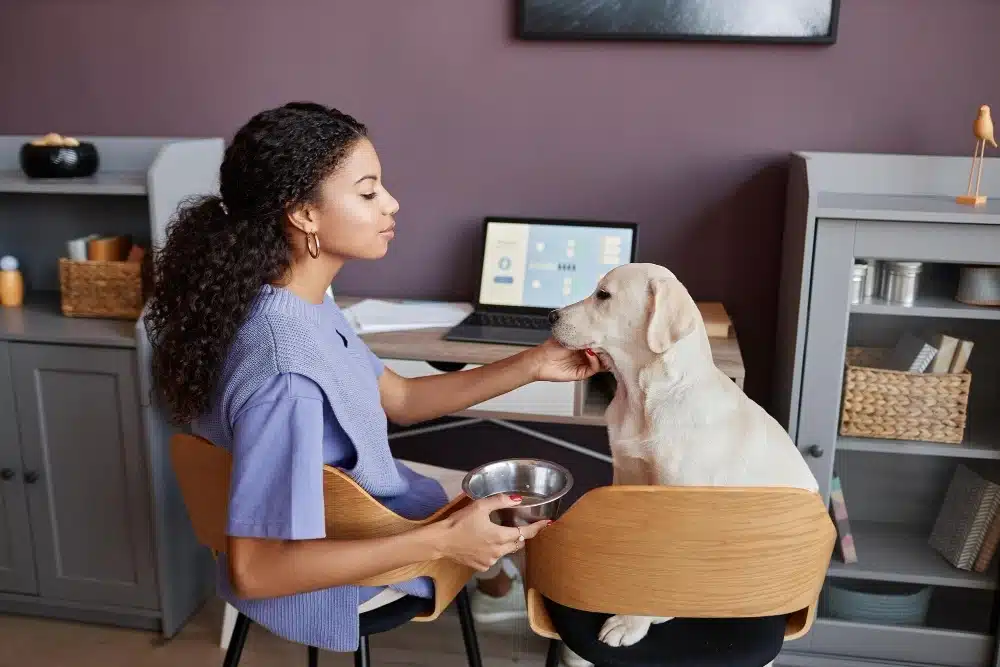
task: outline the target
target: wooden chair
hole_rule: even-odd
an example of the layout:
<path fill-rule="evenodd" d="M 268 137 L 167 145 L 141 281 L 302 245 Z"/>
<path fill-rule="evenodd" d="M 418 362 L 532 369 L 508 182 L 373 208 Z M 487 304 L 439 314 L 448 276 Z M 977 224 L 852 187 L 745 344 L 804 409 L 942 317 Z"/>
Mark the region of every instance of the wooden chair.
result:
<path fill-rule="evenodd" d="M 434 600 L 423 600 L 409 596 L 361 615 L 361 643 L 355 655 L 355 664 L 367 667 L 369 658 L 368 635 L 388 630 L 409 621 L 426 622 L 434 620 L 455 600 L 458 607 L 469 667 L 480 667 L 481 660 L 465 584 L 472 578 L 473 570 L 449 559 L 443 558 L 402 567 L 355 583 L 359 585 L 388 585 L 424 576 L 434 580 Z M 217 554 L 225 552 L 227 541 L 225 532 L 232 461 L 227 451 L 200 437 L 188 434 L 175 434 L 171 440 L 171 459 L 197 540 Z M 472 501 L 466 496 L 459 496 L 429 518 L 419 521 L 408 520 L 386 508 L 343 472 L 330 466 L 324 466 L 324 494 L 327 530 L 332 539 L 363 539 L 395 535 L 442 519 Z M 239 614 L 226 656 L 225 667 L 236 667 L 250 624 L 248 617 Z M 309 647 L 309 666 L 314 667 L 318 656 L 315 647 Z"/>
<path fill-rule="evenodd" d="M 774 659 L 784 641 L 799 638 L 810 630 L 837 534 L 820 495 L 793 488 L 757 488 L 609 486 L 587 492 L 560 519 L 527 543 L 525 581 L 530 624 L 535 633 L 551 639 L 547 667 L 558 665 L 558 641 L 562 641 L 577 654 L 595 664 L 760 667 Z M 598 641 L 598 631 L 611 614 L 675 617 L 672 621 L 652 626 L 648 635 L 633 646 L 613 648 Z"/>

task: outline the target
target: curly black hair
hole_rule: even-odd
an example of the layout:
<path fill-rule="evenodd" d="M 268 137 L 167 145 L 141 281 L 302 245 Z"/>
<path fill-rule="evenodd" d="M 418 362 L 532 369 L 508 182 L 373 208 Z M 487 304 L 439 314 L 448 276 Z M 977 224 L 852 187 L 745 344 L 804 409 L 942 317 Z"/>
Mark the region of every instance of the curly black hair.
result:
<path fill-rule="evenodd" d="M 220 196 L 203 196 L 186 202 L 171 221 L 165 245 L 154 254 L 154 290 L 147 308 L 146 325 L 152 347 L 152 374 L 175 423 L 187 423 L 206 412 L 230 344 L 243 321 L 251 303 L 263 285 L 277 282 L 287 274 L 292 256 L 288 233 L 288 211 L 299 205 L 316 201 L 320 183 L 340 165 L 355 144 L 368 134 L 366 127 L 354 118 L 335 109 L 311 102 L 294 102 L 256 114 L 235 135 L 226 149 L 220 171 Z"/>

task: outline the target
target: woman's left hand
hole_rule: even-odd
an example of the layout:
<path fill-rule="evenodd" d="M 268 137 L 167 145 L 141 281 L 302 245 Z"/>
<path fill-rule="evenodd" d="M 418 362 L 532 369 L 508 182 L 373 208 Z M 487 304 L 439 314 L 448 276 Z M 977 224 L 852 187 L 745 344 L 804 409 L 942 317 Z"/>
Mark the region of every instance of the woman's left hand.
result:
<path fill-rule="evenodd" d="M 571 350 L 564 347 L 552 338 L 527 352 L 532 361 L 534 381 L 577 381 L 590 377 L 602 369 L 601 363 L 596 356 L 592 356 L 583 350 Z"/>

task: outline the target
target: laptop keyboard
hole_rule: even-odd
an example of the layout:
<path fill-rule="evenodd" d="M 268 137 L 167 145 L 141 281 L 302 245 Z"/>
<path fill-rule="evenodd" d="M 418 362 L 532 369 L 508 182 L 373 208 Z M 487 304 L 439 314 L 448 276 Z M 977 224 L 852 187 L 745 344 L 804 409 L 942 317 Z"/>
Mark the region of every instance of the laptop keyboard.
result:
<path fill-rule="evenodd" d="M 511 327 L 525 329 L 535 329 L 544 330 L 549 329 L 549 324 L 547 316 L 518 315 L 501 313 L 487 312 L 475 312 L 469 316 L 468 323 L 481 326 L 506 327 Z"/>

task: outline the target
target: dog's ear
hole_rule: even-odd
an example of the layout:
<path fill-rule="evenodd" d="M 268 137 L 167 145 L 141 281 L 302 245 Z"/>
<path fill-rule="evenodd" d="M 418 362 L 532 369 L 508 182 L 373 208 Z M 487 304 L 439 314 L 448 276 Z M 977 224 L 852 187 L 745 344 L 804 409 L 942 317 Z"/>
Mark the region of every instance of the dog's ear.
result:
<path fill-rule="evenodd" d="M 677 342 L 694 330 L 695 320 L 689 301 L 684 299 L 681 290 L 675 281 L 663 278 L 653 278 L 649 283 L 650 309 L 647 330 L 647 343 L 653 354 L 662 354 Z"/>

